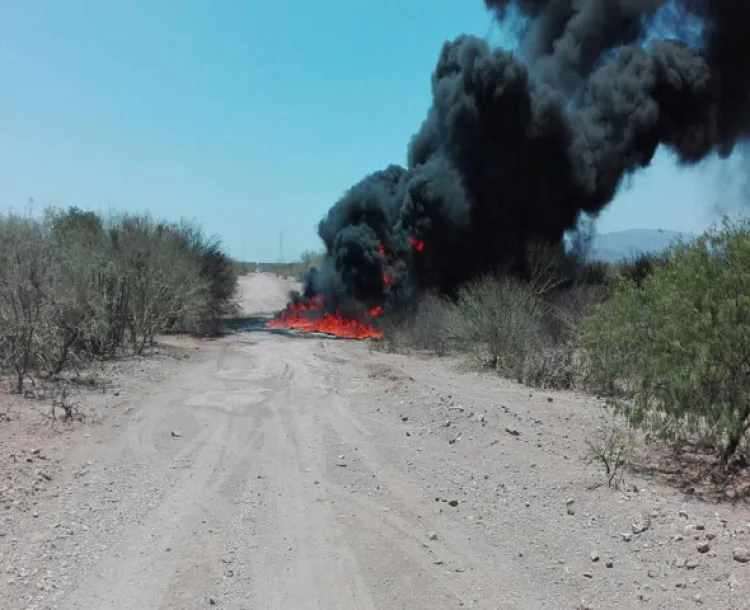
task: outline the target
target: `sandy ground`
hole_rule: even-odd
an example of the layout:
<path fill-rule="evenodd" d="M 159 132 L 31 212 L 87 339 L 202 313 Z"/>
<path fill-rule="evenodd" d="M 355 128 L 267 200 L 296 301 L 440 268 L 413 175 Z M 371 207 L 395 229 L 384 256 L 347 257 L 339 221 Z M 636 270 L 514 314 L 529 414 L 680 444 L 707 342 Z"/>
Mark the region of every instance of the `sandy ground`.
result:
<path fill-rule="evenodd" d="M 287 302 L 289 293 L 292 290 L 301 288 L 298 282 L 291 281 L 270 273 L 260 273 L 247 276 L 241 279 L 241 289 L 239 303 L 244 313 L 248 316 L 266 314 L 271 315 L 283 308 Z"/>
<path fill-rule="evenodd" d="M 584 464 L 585 440 L 608 421 L 596 400 L 571 394 L 536 392 L 492 377 L 461 373 L 452 361 L 374 353 L 366 343 L 253 332 L 206 342 L 174 340 L 154 359 L 122 363 L 119 369 L 99 371 L 109 385 L 85 396 L 88 424 L 53 428 L 36 405 L 16 404 L 0 427 L 0 607 L 12 609 L 186 609 L 214 607 L 233 609 L 455 609 L 750 608 L 750 564 L 734 559 L 750 546 L 750 513 L 746 505 L 713 504 L 629 474 L 625 491 L 610 490 L 598 468 Z M 283 306 L 290 284 L 266 274 L 243 278 L 243 304 L 249 316 Z"/>

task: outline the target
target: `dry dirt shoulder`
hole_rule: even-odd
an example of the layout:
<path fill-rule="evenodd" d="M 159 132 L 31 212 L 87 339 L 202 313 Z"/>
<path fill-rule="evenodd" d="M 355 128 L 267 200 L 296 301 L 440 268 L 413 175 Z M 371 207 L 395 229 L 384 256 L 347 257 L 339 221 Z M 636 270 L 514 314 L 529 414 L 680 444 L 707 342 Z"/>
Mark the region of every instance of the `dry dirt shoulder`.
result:
<path fill-rule="evenodd" d="M 702 604 L 715 608 L 748 608 L 749 566 L 734 560 L 738 549 L 746 549 L 750 541 L 750 513 L 746 505 L 713 504 L 663 485 L 656 479 L 627 473 L 623 492 L 608 489 L 601 465 L 586 465 L 586 441 L 608 430 L 611 420 L 595 398 L 568 393 L 534 391 L 496 378 L 458 372 L 450 361 L 377 354 L 369 362 L 370 375 L 391 382 L 384 396 L 375 398 L 368 417 L 400 429 L 406 438 L 392 446 L 392 457 L 403 464 L 414 484 L 430 490 L 440 511 L 448 511 L 456 520 L 475 524 L 475 535 L 516 553 L 513 561 L 546 592 L 546 607 L 684 608 Z M 455 508 L 445 505 L 446 498 L 459 501 Z"/>

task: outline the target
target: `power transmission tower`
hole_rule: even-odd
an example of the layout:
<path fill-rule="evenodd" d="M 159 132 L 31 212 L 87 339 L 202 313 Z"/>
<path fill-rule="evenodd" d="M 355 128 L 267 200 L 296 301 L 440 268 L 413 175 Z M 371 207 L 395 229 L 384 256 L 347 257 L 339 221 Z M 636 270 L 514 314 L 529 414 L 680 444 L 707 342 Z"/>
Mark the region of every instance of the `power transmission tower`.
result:
<path fill-rule="evenodd" d="M 283 231 L 279 231 L 279 239 L 278 262 L 279 264 L 283 264 L 284 260 L 283 247 Z"/>

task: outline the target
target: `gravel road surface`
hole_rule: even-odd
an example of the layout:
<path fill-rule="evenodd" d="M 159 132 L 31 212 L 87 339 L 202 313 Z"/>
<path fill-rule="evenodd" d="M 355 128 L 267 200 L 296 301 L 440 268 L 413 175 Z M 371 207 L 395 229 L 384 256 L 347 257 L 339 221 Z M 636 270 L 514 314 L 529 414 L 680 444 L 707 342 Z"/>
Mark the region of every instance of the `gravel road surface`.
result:
<path fill-rule="evenodd" d="M 377 353 L 366 343 L 260 332 L 247 332 L 204 343 L 174 338 L 161 357 L 131 365 L 106 393 L 90 395 L 95 421 L 53 433 L 20 417 L 0 426 L 0 446 L 4 467 L 0 507 L 0 607 L 9 609 L 116 610 L 227 608 L 239 610 L 510 609 L 750 608 L 750 539 L 750 513 L 745 505 L 711 504 L 651 480 L 628 475 L 623 490 L 609 490 L 599 468 L 585 464 L 585 439 L 609 422 L 599 402 L 587 396 L 533 391 L 493 377 L 461 372 L 451 360 Z M 283 307 L 289 283 L 266 273 L 243 277 L 244 309 L 251 316 Z"/>

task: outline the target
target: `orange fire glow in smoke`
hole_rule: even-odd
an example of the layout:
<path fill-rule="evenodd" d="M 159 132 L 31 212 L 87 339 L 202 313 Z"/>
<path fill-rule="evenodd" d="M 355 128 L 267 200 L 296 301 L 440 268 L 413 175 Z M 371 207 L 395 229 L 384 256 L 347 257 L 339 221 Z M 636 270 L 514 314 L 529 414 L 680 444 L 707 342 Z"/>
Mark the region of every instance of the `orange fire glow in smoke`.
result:
<path fill-rule="evenodd" d="M 422 241 L 410 235 L 409 240 L 409 241 L 411 245 L 417 252 L 421 252 L 423 251 L 425 247 L 425 243 Z"/>
<path fill-rule="evenodd" d="M 266 322 L 265 326 L 269 328 L 286 328 L 299 330 L 305 333 L 316 332 L 328 334 L 343 338 L 351 339 L 382 338 L 383 334 L 374 327 L 372 321 L 380 315 L 383 310 L 381 306 L 375 306 L 367 311 L 365 320 L 359 320 L 348 318 L 338 312 L 324 312 L 324 299 L 322 295 L 316 295 L 310 299 L 308 303 L 299 302 L 290 304 L 278 317 Z M 413 249 L 421 253 L 425 246 L 424 242 L 410 236 L 409 241 Z M 384 285 L 388 286 L 392 284 L 392 279 L 383 271 L 381 275 Z M 380 255 L 385 256 L 386 252 L 385 247 L 381 244 L 379 248 Z"/>

